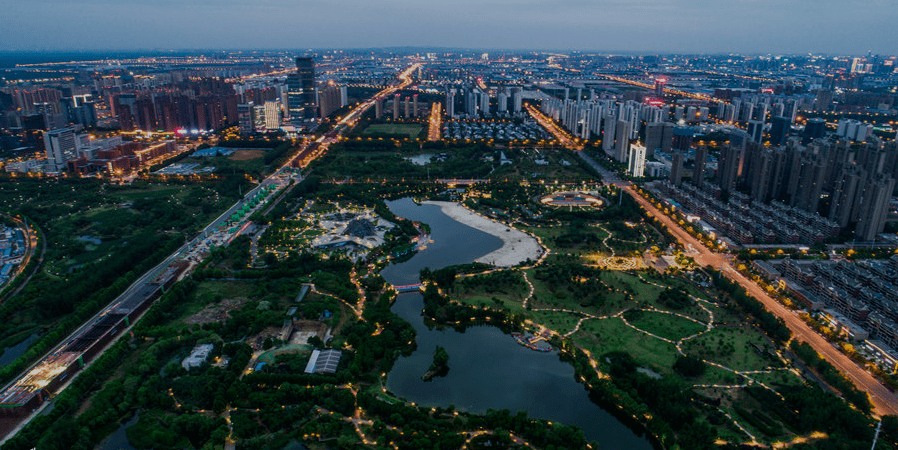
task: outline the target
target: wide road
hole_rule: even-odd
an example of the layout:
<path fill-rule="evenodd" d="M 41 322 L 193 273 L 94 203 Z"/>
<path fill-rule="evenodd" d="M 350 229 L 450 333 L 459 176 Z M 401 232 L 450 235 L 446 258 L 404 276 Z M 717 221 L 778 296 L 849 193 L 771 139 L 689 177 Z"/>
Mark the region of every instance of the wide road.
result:
<path fill-rule="evenodd" d="M 583 149 L 583 146 L 579 144 L 578 140 L 564 130 L 551 119 L 529 103 L 523 105 L 528 112 L 541 126 L 547 130 L 566 148 L 577 151 Z"/>
<path fill-rule="evenodd" d="M 898 415 L 898 396 L 891 392 L 870 373 L 855 363 L 821 335 L 812 329 L 793 311 L 787 308 L 774 299 L 760 286 L 734 269 L 730 260 L 730 255 L 712 252 L 700 241 L 688 233 L 673 220 L 636 192 L 632 183 L 622 180 L 612 173 L 598 164 L 589 156 L 579 152 L 582 159 L 599 171 L 608 182 L 614 184 L 627 192 L 650 214 L 662 222 L 679 242 L 695 250 L 689 254 L 701 266 L 709 265 L 719 270 L 729 279 L 743 287 L 752 296 L 762 302 L 767 309 L 783 319 L 795 338 L 808 343 L 829 362 L 849 378 L 859 389 L 868 393 L 878 415 Z"/>
<path fill-rule="evenodd" d="M 329 145 L 340 140 L 342 133 L 354 126 L 362 115 L 366 111 L 373 106 L 378 98 L 384 98 L 399 90 L 403 89 L 411 85 L 412 81 L 411 74 L 424 64 L 421 63 L 415 63 L 402 72 L 397 77 L 401 83 L 386 87 L 369 99 L 359 104 L 337 122 L 333 129 L 316 139 L 310 145 L 315 149 L 312 152 L 299 156 L 298 166 L 305 167 L 314 160 L 324 155 L 328 149 Z"/>

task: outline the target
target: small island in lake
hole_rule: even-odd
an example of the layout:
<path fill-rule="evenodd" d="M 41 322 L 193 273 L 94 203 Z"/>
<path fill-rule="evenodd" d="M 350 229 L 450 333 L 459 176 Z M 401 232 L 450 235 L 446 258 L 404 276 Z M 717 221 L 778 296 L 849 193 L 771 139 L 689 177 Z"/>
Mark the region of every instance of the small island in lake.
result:
<path fill-rule="evenodd" d="M 449 356 L 447 351 L 442 346 L 437 346 L 433 355 L 433 361 L 428 370 L 422 377 L 422 380 L 429 381 L 436 377 L 441 377 L 446 375 L 449 370 L 448 364 Z"/>

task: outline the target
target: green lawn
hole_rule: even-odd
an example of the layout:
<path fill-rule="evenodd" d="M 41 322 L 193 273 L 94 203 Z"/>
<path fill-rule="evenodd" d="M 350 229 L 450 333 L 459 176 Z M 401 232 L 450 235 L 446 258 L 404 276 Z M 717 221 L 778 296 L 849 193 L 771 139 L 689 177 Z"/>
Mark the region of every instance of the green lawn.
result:
<path fill-rule="evenodd" d="M 625 318 L 634 326 L 640 329 L 665 338 L 675 341 L 698 333 L 706 329 L 706 326 L 675 315 L 648 311 L 631 311 L 626 314 Z"/>
<path fill-rule="evenodd" d="M 417 138 L 424 127 L 417 124 L 374 124 L 366 128 L 362 134 L 363 136 L 367 136 L 379 134 L 400 135 L 406 136 L 409 138 Z"/>
<path fill-rule="evenodd" d="M 139 188 L 124 190 L 116 190 L 111 192 L 111 195 L 120 198 L 124 201 L 133 201 L 139 199 L 157 199 L 174 196 L 186 190 L 180 186 L 164 186 L 156 185 L 145 188 Z"/>
<path fill-rule="evenodd" d="M 589 350 L 595 355 L 601 355 L 615 351 L 621 351 L 629 354 L 638 362 L 659 372 L 670 373 L 678 354 L 673 345 L 635 330 L 627 326 L 618 317 L 600 320 L 587 320 L 581 326 L 580 331 L 574 335 L 575 341 Z"/>
<path fill-rule="evenodd" d="M 544 326 L 561 334 L 565 334 L 574 329 L 577 323 L 583 316 L 576 314 L 563 312 L 547 311 L 535 311 L 528 314 L 533 322 Z"/>
<path fill-rule="evenodd" d="M 742 376 L 718 367 L 711 365 L 706 365 L 705 372 L 697 378 L 688 379 L 686 380 L 696 385 L 710 385 L 714 384 L 729 385 L 739 385 L 747 382 L 747 380 Z"/>

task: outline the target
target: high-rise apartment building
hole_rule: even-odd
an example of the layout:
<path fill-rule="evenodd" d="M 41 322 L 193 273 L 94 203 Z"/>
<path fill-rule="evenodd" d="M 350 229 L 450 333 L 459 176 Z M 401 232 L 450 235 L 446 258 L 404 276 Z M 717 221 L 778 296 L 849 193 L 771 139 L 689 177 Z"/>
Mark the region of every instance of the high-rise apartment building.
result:
<path fill-rule="evenodd" d="M 736 181 L 740 171 L 740 167 L 742 163 L 742 150 L 741 146 L 728 145 L 721 150 L 718 166 L 718 182 L 722 191 L 727 192 L 731 192 L 735 187 Z"/>
<path fill-rule="evenodd" d="M 281 122 L 281 112 L 280 103 L 277 101 L 266 101 L 264 105 L 264 116 L 265 128 L 268 130 L 275 130 L 280 128 Z"/>
<path fill-rule="evenodd" d="M 692 179 L 694 184 L 698 186 L 702 186 L 705 174 L 704 171 L 708 153 L 707 148 L 703 146 L 700 146 L 695 149 L 695 154 L 693 175 Z"/>
<path fill-rule="evenodd" d="M 628 161 L 628 174 L 634 177 L 644 177 L 646 149 L 644 146 L 635 144 L 630 145 Z"/>
<path fill-rule="evenodd" d="M 398 120 L 400 116 L 400 112 L 399 107 L 401 99 L 401 98 L 400 94 L 395 94 L 393 100 L 392 106 L 392 110 L 393 120 Z"/>
<path fill-rule="evenodd" d="M 627 163 L 628 154 L 630 150 L 630 143 L 631 125 L 629 121 L 623 120 L 618 120 L 615 126 L 615 144 L 613 157 L 616 160 L 623 163 Z"/>
<path fill-rule="evenodd" d="M 682 183 L 682 179 L 684 167 L 684 156 L 682 152 L 676 151 L 672 156 L 670 176 L 669 180 L 673 185 L 678 186 Z"/>
<path fill-rule="evenodd" d="M 670 152 L 673 140 L 673 134 L 674 124 L 669 122 L 651 122 L 646 125 L 646 139 L 645 144 L 647 152 L 647 156 L 652 157 L 657 149 L 664 152 Z"/>
<path fill-rule="evenodd" d="M 70 160 L 75 159 L 79 156 L 75 133 L 72 128 L 62 128 L 45 132 L 42 135 L 48 163 L 48 168 L 52 171 L 64 171 L 66 167 L 66 162 Z"/>
<path fill-rule="evenodd" d="M 889 210 L 889 204 L 895 185 L 895 179 L 882 177 L 877 177 L 869 182 L 865 188 L 858 207 L 858 218 L 855 235 L 858 240 L 865 241 L 871 241 L 875 240 L 877 235 L 883 231 L 886 220 Z"/>

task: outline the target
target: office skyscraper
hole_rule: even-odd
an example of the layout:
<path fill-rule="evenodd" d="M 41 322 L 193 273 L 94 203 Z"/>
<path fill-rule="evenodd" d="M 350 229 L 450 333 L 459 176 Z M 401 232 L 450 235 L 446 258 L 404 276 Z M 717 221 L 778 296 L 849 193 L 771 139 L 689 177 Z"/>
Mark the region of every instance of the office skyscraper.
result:
<path fill-rule="evenodd" d="M 297 73 L 289 75 L 287 79 L 288 93 L 288 102 L 291 121 L 298 122 L 307 121 L 316 118 L 315 85 L 315 79 L 314 60 L 310 57 L 296 57 Z"/>
<path fill-rule="evenodd" d="M 238 104 L 238 117 L 239 131 L 241 135 L 245 136 L 253 134 L 255 131 L 255 106 L 253 102 Z"/>

